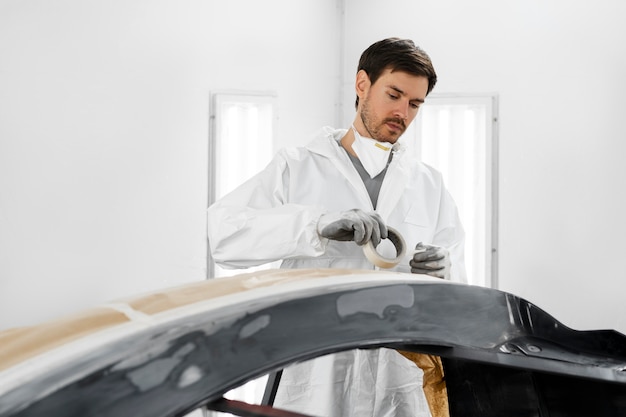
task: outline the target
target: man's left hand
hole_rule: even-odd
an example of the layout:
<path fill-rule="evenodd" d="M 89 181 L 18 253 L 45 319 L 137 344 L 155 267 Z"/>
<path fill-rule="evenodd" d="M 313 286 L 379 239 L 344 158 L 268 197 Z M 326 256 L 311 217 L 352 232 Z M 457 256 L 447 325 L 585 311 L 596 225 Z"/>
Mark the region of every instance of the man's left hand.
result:
<path fill-rule="evenodd" d="M 421 242 L 416 245 L 415 249 L 416 251 L 409 263 L 411 268 L 411 273 L 420 274 L 425 274 L 444 279 L 450 279 L 450 272 L 451 264 L 449 252 L 446 248 L 433 245 L 428 245 Z"/>

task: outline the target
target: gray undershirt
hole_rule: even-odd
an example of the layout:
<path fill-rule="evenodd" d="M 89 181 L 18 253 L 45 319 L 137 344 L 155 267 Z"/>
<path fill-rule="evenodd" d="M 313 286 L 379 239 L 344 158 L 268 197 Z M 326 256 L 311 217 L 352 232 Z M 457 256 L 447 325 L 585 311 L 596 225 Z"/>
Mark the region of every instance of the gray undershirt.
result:
<path fill-rule="evenodd" d="M 377 207 L 377 202 L 381 186 L 387 170 L 393 156 L 393 152 L 390 152 L 389 158 L 385 167 L 378 175 L 373 178 L 371 178 L 363 166 L 361 162 L 357 157 L 353 156 L 342 147 L 349 157 L 363 181 L 372 202 L 374 209 Z"/>

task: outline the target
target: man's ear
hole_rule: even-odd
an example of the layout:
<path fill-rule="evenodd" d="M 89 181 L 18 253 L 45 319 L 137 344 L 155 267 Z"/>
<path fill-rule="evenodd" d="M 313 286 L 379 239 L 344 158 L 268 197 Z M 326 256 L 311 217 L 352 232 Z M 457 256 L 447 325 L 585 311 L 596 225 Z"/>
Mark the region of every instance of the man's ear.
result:
<path fill-rule="evenodd" d="M 360 101 L 366 96 L 371 84 L 368 74 L 363 70 L 359 70 L 356 76 L 355 88 L 357 96 L 358 96 Z"/>

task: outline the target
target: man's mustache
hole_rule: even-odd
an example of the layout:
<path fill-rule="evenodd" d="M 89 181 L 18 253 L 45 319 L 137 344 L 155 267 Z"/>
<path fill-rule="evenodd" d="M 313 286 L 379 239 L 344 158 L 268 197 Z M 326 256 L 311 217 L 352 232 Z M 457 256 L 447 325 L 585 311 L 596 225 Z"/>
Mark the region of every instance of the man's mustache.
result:
<path fill-rule="evenodd" d="M 385 120 L 384 118 L 383 124 L 389 122 L 400 125 L 404 131 L 406 128 L 405 123 L 403 119 L 391 118 L 386 118 Z"/>

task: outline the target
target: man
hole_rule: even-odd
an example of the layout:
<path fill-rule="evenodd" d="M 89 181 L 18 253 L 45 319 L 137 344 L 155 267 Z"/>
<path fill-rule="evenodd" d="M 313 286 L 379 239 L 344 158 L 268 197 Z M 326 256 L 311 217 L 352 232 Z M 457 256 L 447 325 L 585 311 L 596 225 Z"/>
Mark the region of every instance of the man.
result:
<path fill-rule="evenodd" d="M 465 282 L 464 234 L 453 199 L 445 188 L 439 172 L 408 156 L 399 140 L 438 80 L 429 56 L 410 40 L 391 38 L 374 43 L 361 56 L 356 77 L 356 116 L 350 129 L 323 128 L 306 147 L 282 149 L 265 169 L 208 209 L 209 240 L 213 258 L 221 266 L 235 268 L 248 267 L 282 259 L 282 268 L 375 268 L 363 254 L 362 246 L 371 240 L 375 247 L 387 237 L 388 225 L 401 233 L 408 245 L 421 250 L 409 255 L 393 269 Z M 304 413 L 333 416 L 405 416 L 428 415 L 421 387 L 421 370 L 393 349 L 357 350 L 333 355 L 300 364 L 285 370 L 275 404 Z"/>

